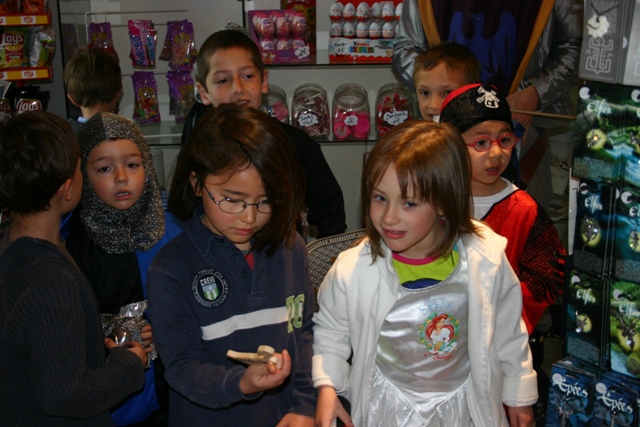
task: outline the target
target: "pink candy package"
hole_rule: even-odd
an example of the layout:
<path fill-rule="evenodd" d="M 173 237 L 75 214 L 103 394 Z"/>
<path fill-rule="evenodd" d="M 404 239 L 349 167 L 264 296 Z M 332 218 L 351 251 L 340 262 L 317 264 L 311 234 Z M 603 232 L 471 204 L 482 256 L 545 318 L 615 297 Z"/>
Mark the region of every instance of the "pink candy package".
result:
<path fill-rule="evenodd" d="M 157 33 L 151 20 L 129 20 L 128 25 L 131 48 L 130 58 L 132 59 L 132 66 L 135 68 L 155 68 L 156 55 Z"/>

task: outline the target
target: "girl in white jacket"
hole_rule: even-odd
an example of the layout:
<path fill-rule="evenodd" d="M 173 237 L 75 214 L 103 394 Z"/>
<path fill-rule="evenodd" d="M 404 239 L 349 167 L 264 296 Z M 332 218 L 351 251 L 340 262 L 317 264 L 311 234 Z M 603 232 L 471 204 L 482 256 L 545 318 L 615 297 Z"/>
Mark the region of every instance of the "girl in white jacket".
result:
<path fill-rule="evenodd" d="M 482 224 L 471 219 L 469 161 L 466 147 L 458 132 L 451 126 L 415 121 L 396 127 L 378 142 L 367 158 L 362 180 L 362 194 L 367 236 L 358 246 L 341 253 L 319 289 L 319 311 L 315 317 L 313 373 L 314 384 L 320 389 L 315 422 L 321 427 L 328 427 L 337 416 L 347 425 L 388 427 L 397 426 L 511 426 L 528 427 L 532 421 L 532 405 L 537 399 L 536 375 L 531 366 L 527 332 L 521 318 L 522 300 L 519 282 L 504 253 L 506 240 Z M 338 399 L 339 394 L 351 401 L 351 418 Z"/>

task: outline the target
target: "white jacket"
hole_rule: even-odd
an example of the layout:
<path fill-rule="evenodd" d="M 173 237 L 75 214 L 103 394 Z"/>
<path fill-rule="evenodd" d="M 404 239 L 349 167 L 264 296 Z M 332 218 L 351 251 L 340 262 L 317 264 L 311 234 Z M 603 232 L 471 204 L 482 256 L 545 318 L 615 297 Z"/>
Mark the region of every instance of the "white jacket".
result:
<path fill-rule="evenodd" d="M 503 406 L 526 406 L 534 404 L 538 398 L 535 372 L 532 368 L 527 331 L 521 317 L 522 303 L 520 284 L 505 255 L 506 239 L 496 234 L 487 227 L 477 222 L 483 238 L 473 235 L 457 241 L 461 262 L 467 258 L 469 278 L 476 279 L 469 283 L 469 306 L 468 343 L 471 377 L 468 394 L 471 414 L 476 427 L 509 426 Z M 319 290 L 320 311 L 315 316 L 314 336 L 313 379 L 316 387 L 326 385 L 334 387 L 339 394 L 350 400 L 352 408 L 351 414 L 356 427 L 367 426 L 372 379 L 375 363 L 377 343 L 384 320 L 396 301 L 400 283 L 393 267 L 391 251 L 385 247 L 385 256 L 372 263 L 369 245 L 366 240 L 356 247 L 341 253 L 325 278 Z M 353 349 L 352 366 L 347 363 Z"/>

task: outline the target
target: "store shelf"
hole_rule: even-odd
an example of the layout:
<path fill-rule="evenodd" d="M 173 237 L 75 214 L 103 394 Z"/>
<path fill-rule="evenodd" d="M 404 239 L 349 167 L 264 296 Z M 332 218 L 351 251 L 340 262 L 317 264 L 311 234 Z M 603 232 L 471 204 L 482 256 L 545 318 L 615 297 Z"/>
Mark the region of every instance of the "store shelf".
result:
<path fill-rule="evenodd" d="M 350 68 L 361 66 L 365 67 L 386 68 L 390 67 L 390 62 L 371 61 L 367 61 L 361 58 L 359 58 L 357 62 L 351 59 L 337 60 L 334 59 L 330 60 L 328 50 L 319 50 L 314 54 L 312 54 L 309 63 L 267 64 L 267 68 L 271 69 L 272 68 L 312 68 L 316 67 L 321 68 L 327 67 Z"/>
<path fill-rule="evenodd" d="M 49 67 L 38 67 L 34 68 L 9 68 L 0 70 L 0 80 L 14 81 L 21 80 L 50 80 L 52 77 L 52 69 Z"/>
<path fill-rule="evenodd" d="M 45 25 L 49 25 L 51 22 L 51 17 L 49 13 L 33 14 L 23 14 L 18 13 L 14 14 L 8 14 L 0 15 L 0 26 L 24 26 Z"/>

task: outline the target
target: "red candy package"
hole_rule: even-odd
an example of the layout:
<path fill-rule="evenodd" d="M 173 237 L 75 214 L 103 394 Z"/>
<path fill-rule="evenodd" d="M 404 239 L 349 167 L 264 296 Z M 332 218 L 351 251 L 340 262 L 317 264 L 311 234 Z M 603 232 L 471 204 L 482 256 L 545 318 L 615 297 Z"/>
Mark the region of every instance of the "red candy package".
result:
<path fill-rule="evenodd" d="M 193 80 L 189 72 L 177 70 L 167 71 L 167 80 L 169 87 L 169 98 L 170 96 L 169 111 L 170 115 L 174 115 L 176 123 L 183 122 L 192 106 L 195 101 Z"/>
<path fill-rule="evenodd" d="M 157 84 L 153 72 L 149 71 L 135 71 L 132 75 L 133 87 L 135 96 L 134 103 L 133 118 L 137 120 L 139 124 L 160 123 L 160 119 Z"/>
<path fill-rule="evenodd" d="M 119 59 L 117 53 L 114 48 L 113 40 L 110 23 L 108 21 L 103 23 L 89 23 L 88 33 L 89 39 L 88 47 L 95 48 L 99 48 L 104 50 L 112 56 L 119 62 Z"/>
<path fill-rule="evenodd" d="M 21 13 L 44 13 L 48 11 L 48 0 L 22 0 L 21 5 Z"/>
<path fill-rule="evenodd" d="M 132 59 L 132 66 L 135 68 L 155 68 L 156 54 L 157 33 L 151 20 L 129 20 L 128 25 L 131 48 L 130 58 Z"/>

